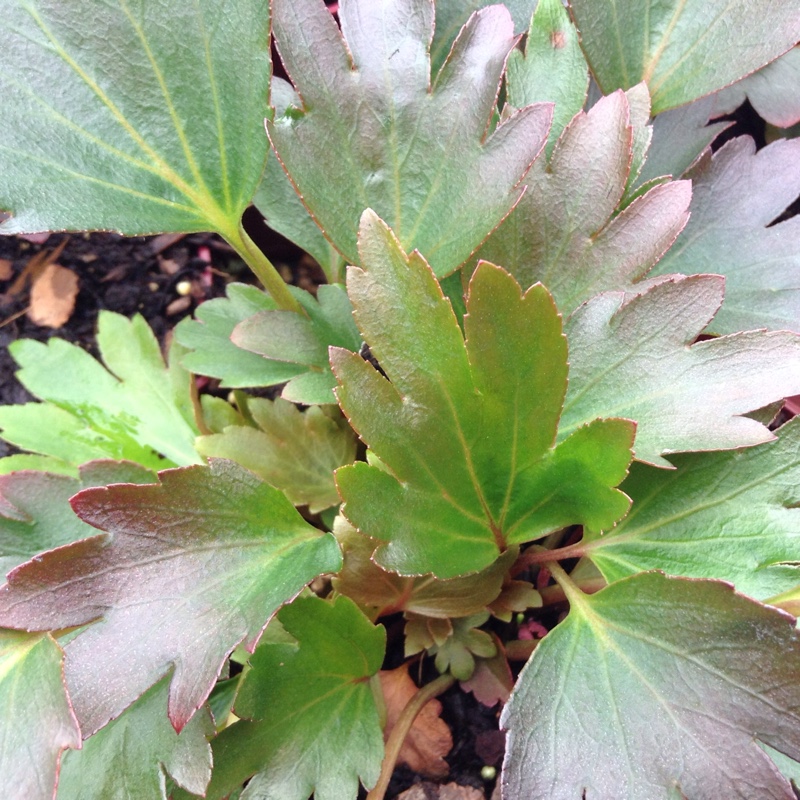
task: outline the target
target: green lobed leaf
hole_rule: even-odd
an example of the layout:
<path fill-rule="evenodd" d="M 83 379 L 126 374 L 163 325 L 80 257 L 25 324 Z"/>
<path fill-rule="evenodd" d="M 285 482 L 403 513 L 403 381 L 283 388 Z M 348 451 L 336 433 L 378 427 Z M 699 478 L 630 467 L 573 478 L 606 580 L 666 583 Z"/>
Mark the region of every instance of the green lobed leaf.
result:
<path fill-rule="evenodd" d="M 357 233 L 362 211 L 372 207 L 392 225 L 405 249 L 417 248 L 427 256 L 437 275 L 446 275 L 462 264 L 508 213 L 521 195 L 517 185 L 545 143 L 551 113 L 548 106 L 535 106 L 520 111 L 487 134 L 506 58 L 516 41 L 509 12 L 497 4 L 476 12 L 462 31 L 441 71 L 431 79 L 428 51 L 433 31 L 433 4 L 428 0 L 397 0 L 391 3 L 354 0 L 339 7 L 342 34 L 320 0 L 273 0 L 274 30 L 281 57 L 302 101 L 302 107 L 290 107 L 284 115 L 268 123 L 270 138 L 279 158 L 311 214 L 348 263 L 358 264 Z"/>
<path fill-rule="evenodd" d="M 435 0 L 435 28 L 430 50 L 432 74 L 437 74 L 447 57 L 460 31 L 473 12 L 492 4 L 494 0 Z M 537 0 L 506 0 L 503 4 L 509 11 L 513 20 L 515 34 L 522 34 L 529 28 L 532 14 L 537 5 Z"/>
<path fill-rule="evenodd" d="M 0 795 L 10 798 L 17 797 L 29 800 L 51 800 L 54 796 L 59 763 L 64 749 L 81 747 L 80 732 L 65 692 L 62 663 L 63 652 L 49 635 L 32 635 L 14 631 L 0 630 L 0 713 L 4 722 L 0 729 Z"/>
<path fill-rule="evenodd" d="M 575 22 L 582 35 L 582 46 L 597 82 L 606 94 L 618 88 L 626 89 L 643 80 L 649 85 L 654 113 L 679 106 L 722 88 L 774 60 L 800 40 L 800 1 L 792 0 L 777 3 L 770 0 L 751 0 L 736 2 L 722 0 L 569 0 Z"/>
<path fill-rule="evenodd" d="M 221 387 L 228 388 L 272 386 L 290 380 L 302 371 L 299 366 L 270 360 L 236 346 L 230 338 L 237 324 L 261 311 L 275 309 L 276 305 L 270 296 L 254 286 L 232 282 L 226 289 L 227 298 L 216 298 L 205 302 L 197 308 L 194 319 L 184 319 L 175 327 L 175 340 L 188 351 L 181 359 L 182 366 L 195 373 L 221 379 Z"/>
<path fill-rule="evenodd" d="M 66 678 L 72 702 L 85 736 L 97 731 L 172 669 L 168 712 L 175 730 L 181 730 L 207 697 L 227 655 L 241 642 L 251 652 L 272 614 L 318 574 L 337 570 L 342 560 L 334 538 L 307 524 L 283 495 L 233 462 L 218 460 L 208 468 L 198 466 L 161 472 L 161 484 L 147 486 L 119 485 L 84 490 L 72 499 L 73 508 L 83 521 L 108 532 L 46 553 L 14 570 L 0 593 L 0 625 L 31 630 L 60 629 L 99 620 L 66 644 Z"/>
<path fill-rule="evenodd" d="M 792 786 L 796 795 L 800 787 L 800 763 L 786 756 L 779 751 L 762 744 L 762 748 L 779 769 L 782 775 L 792 782 Z"/>
<path fill-rule="evenodd" d="M 205 791 L 211 775 L 211 749 L 207 741 L 214 732 L 213 722 L 206 708 L 196 714 L 179 735 L 173 728 L 166 715 L 169 680 L 165 678 L 147 691 L 120 716 L 85 741 L 81 750 L 65 753 L 59 779 L 57 799 L 66 800 L 128 800 L 135 797 L 167 800 L 165 771 L 180 785 L 199 794 Z"/>
<path fill-rule="evenodd" d="M 597 800 L 666 800 L 674 797 L 791 800 L 794 792 L 756 742 L 763 742 L 794 758 L 800 757 L 800 639 L 791 617 L 736 594 L 727 583 L 669 578 L 660 573 L 646 573 L 620 581 L 589 597 L 572 590 L 570 615 L 544 638 L 523 671 L 500 720 L 509 731 L 503 776 L 505 798 L 546 797 L 550 800 L 574 800 L 583 796 Z"/>
<path fill-rule="evenodd" d="M 540 280 L 552 292 L 559 309 L 566 313 L 601 291 L 623 288 L 646 274 L 673 242 L 687 220 L 691 191 L 689 182 L 675 182 L 653 188 L 617 215 L 618 206 L 634 173 L 631 169 L 637 137 L 631 124 L 631 99 L 620 91 L 602 99 L 587 113 L 579 112 L 562 134 L 548 164 L 537 160 L 526 178 L 528 189 L 517 207 L 480 250 L 479 257 L 505 266 L 525 288 Z M 637 110 L 641 99 L 634 92 L 633 97 Z"/>
<path fill-rule="evenodd" d="M 47 472 L 75 478 L 78 474 L 78 467 L 54 457 L 28 454 L 17 454 L 0 458 L 0 475 L 7 475 L 13 472 L 29 470 Z"/>
<path fill-rule="evenodd" d="M 497 654 L 498 648 L 490 634 L 477 628 L 488 620 L 490 613 L 484 612 L 475 615 L 453 619 L 449 635 L 433 644 L 427 649 L 428 653 L 434 656 L 436 669 L 442 674 L 448 671 L 458 680 L 467 681 L 472 677 L 476 666 L 476 658 L 491 658 Z"/>
<path fill-rule="evenodd" d="M 216 733 L 223 730 L 229 723 L 233 705 L 241 683 L 242 673 L 239 673 L 236 677 L 223 680 L 218 680 L 208 699 L 208 704 L 215 726 Z"/>
<path fill-rule="evenodd" d="M 157 0 L 147 3 L 75 2 L 3 0 L 0 6 L 0 95 L 3 111 L 0 127 L 0 204 L 15 215 L 1 225 L 4 233 L 73 229 L 112 229 L 131 234 L 171 231 L 215 231 L 236 239 L 240 217 L 255 191 L 268 150 L 263 131 L 270 77 L 268 3 L 250 0 L 231 6 L 221 0 L 179 4 Z"/>
<path fill-rule="evenodd" d="M 188 381 L 177 363 L 180 352 L 174 351 L 167 370 L 155 336 L 140 314 L 130 320 L 108 311 L 99 314 L 97 341 L 105 366 L 77 346 L 55 337 L 46 344 L 24 339 L 11 343 L 9 350 L 22 369 L 16 374 L 21 383 L 44 403 L 0 407 L 0 423 L 3 438 L 20 447 L 59 458 L 76 466 L 87 461 L 107 458 L 133 461 L 152 469 L 176 464 L 185 465 L 200 462 L 193 443 L 198 431 L 192 415 Z"/>
<path fill-rule="evenodd" d="M 219 799 L 254 775 L 241 797 L 264 800 L 306 800 L 313 793 L 315 800 L 356 800 L 359 777 L 368 788 L 377 780 L 383 755 L 383 738 L 370 679 L 377 675 L 383 661 L 386 637 L 383 626 L 373 626 L 352 601 L 342 596 L 329 603 L 316 597 L 300 597 L 279 612 L 278 620 L 297 641 L 293 643 L 263 643 L 256 651 L 234 707 L 237 715 L 246 718 L 225 729 L 213 742 L 215 771 L 205 798 Z"/>
<path fill-rule="evenodd" d="M 231 336 L 232 342 L 237 346 L 275 361 L 284 362 L 300 372 L 289 381 L 282 391 L 282 397 L 293 402 L 310 405 L 335 403 L 333 389 L 336 384 L 328 359 L 328 348 L 332 346 L 359 350 L 361 339 L 352 317 L 352 306 L 342 285 L 330 284 L 318 287 L 316 299 L 304 290 L 293 290 L 294 294 L 306 312 L 306 316 L 283 310 L 261 311 L 237 324 Z"/>
<path fill-rule="evenodd" d="M 341 419 L 325 413 L 320 407 L 313 406 L 302 413 L 296 406 L 280 398 L 274 401 L 254 398 L 248 402 L 248 410 L 259 429 L 241 425 L 226 427 L 222 433 L 198 438 L 196 446 L 201 455 L 235 460 L 273 486 L 282 490 L 294 505 L 308 505 L 312 514 L 339 503 L 339 497 L 334 480 L 334 469 L 356 460 L 356 441 L 352 432 Z"/>
<path fill-rule="evenodd" d="M 144 484 L 156 482 L 156 474 L 134 463 L 108 462 L 93 462 L 80 466 L 78 478 L 41 472 L 18 472 L 0 477 L 0 573 L 4 575 L 37 554 L 76 541 L 96 535 L 96 530 L 78 518 L 69 505 L 69 498 L 85 488 L 113 483 L 131 483 Z"/>
<path fill-rule="evenodd" d="M 201 394 L 200 400 L 203 419 L 206 426 L 211 433 L 221 433 L 225 427 L 241 425 L 253 425 L 245 417 L 240 410 L 225 399 L 208 394 Z M 242 410 L 246 412 L 246 405 L 250 396 L 241 392 L 234 394 L 234 400 L 238 406 L 241 402 Z"/>
<path fill-rule="evenodd" d="M 690 220 L 673 247 L 655 269 L 655 273 L 714 271 L 725 276 L 725 301 L 708 330 L 721 334 L 761 327 L 800 331 L 800 218 L 795 217 L 776 224 L 772 224 L 800 194 L 800 171 L 796 168 L 800 155 L 800 140 L 778 141 L 756 152 L 753 140 L 748 137 L 739 137 L 727 143 L 711 157 L 703 158 L 688 174 L 694 184 Z"/>
<path fill-rule="evenodd" d="M 758 444 L 775 438 L 764 425 L 743 415 L 800 391 L 800 337 L 790 332 L 749 331 L 711 340 L 695 342 L 722 303 L 724 281 L 717 275 L 665 277 L 632 296 L 611 292 L 597 296 L 579 308 L 564 325 L 570 346 L 570 381 L 558 438 L 563 438 L 599 415 L 620 415 L 636 421 L 635 459 L 661 467 L 671 466 L 662 456 L 673 452 L 732 449 Z"/>
<path fill-rule="evenodd" d="M 539 0 L 528 31 L 524 52 L 515 48 L 509 56 L 507 68 L 507 95 L 510 105 L 517 108 L 542 101 L 555 103 L 553 119 L 546 148 L 548 160 L 558 138 L 575 115 L 582 110 L 586 100 L 589 82 L 588 67 L 580 48 L 578 34 L 561 0 Z"/>
<path fill-rule="evenodd" d="M 800 496 L 800 419 L 796 418 L 779 429 L 777 441 L 738 452 L 688 454 L 673 458 L 677 470 L 667 473 L 636 465 L 622 487 L 634 502 L 630 514 L 602 536 L 593 533 L 586 535 L 586 552 L 609 582 L 656 567 L 674 575 L 704 578 L 719 578 L 732 582 L 739 591 L 762 601 L 794 587 L 800 580 L 800 534 L 798 527 Z"/>
<path fill-rule="evenodd" d="M 721 92 L 718 99 L 719 113 L 728 113 L 734 111 L 747 99 L 759 115 L 769 123 L 780 128 L 788 128 L 800 122 L 800 46 L 796 46 L 771 63 Z"/>
<path fill-rule="evenodd" d="M 518 284 L 502 269 L 486 263 L 479 266 L 470 282 L 465 323 L 466 343 L 451 307 L 428 265 L 417 252 L 407 257 L 389 228 L 371 210 L 364 213 L 360 238 L 362 269 L 351 268 L 347 279 L 358 325 L 388 379 L 356 354 L 332 348 L 331 360 L 340 385 L 336 395 L 352 425 L 386 467 L 361 463 L 337 470 L 337 481 L 344 503 L 343 514 L 364 534 L 383 541 L 374 558 L 383 567 L 408 576 L 429 573 L 444 579 L 482 570 L 512 545 L 530 541 L 573 522 L 602 528 L 601 518 L 613 522 L 627 511 L 628 499 L 613 487 L 625 476 L 634 426 L 626 420 L 595 420 L 553 449 L 567 378 L 566 343 L 552 298 L 542 286 L 535 286 L 522 296 Z"/>

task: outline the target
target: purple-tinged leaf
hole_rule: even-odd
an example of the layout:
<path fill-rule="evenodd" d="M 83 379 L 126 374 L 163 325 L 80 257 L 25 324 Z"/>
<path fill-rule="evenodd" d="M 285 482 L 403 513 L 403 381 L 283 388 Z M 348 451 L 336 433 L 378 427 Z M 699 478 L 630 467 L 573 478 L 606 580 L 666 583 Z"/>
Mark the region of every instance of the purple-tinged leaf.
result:
<path fill-rule="evenodd" d="M 729 121 L 709 123 L 709 119 L 718 115 L 717 106 L 717 95 L 712 95 L 679 108 L 658 114 L 652 124 L 653 135 L 647 158 L 638 179 L 639 186 L 663 176 L 680 177 L 689 169 L 706 150 L 717 136 L 733 124 Z"/>
<path fill-rule="evenodd" d="M 437 275 L 446 275 L 462 264 L 509 212 L 521 194 L 517 185 L 545 143 L 551 115 L 550 106 L 532 106 L 517 113 L 488 134 L 505 60 L 516 41 L 509 11 L 498 5 L 478 10 L 462 30 L 443 68 L 432 80 L 428 53 L 433 31 L 433 3 L 428 0 L 399 0 L 377 3 L 372 0 L 351 0 L 340 5 L 341 34 L 320 0 L 273 0 L 274 28 L 279 51 L 303 105 L 291 108 L 268 125 L 273 147 L 308 209 L 328 238 L 350 263 L 358 264 L 357 233 L 362 211 L 372 207 L 391 224 L 405 249 L 417 248 L 427 256 Z"/>
<path fill-rule="evenodd" d="M 671 465 L 662 455 L 676 452 L 732 449 L 755 445 L 775 438 L 764 425 L 743 415 L 800 391 L 800 336 L 789 332 L 750 331 L 692 344 L 714 316 L 722 301 L 724 282 L 718 275 L 664 278 L 628 299 L 622 292 L 602 294 L 580 307 L 564 325 L 570 347 L 570 379 L 559 436 L 564 437 L 599 416 L 619 415 L 636 421 L 635 459 L 665 468 Z"/>
<path fill-rule="evenodd" d="M 629 98 L 621 91 L 601 99 L 588 113 L 580 112 L 562 133 L 548 165 L 537 160 L 525 180 L 528 190 L 513 212 L 479 251 L 479 257 L 506 267 L 525 288 L 540 280 L 552 292 L 559 309 L 567 313 L 601 291 L 621 289 L 645 275 L 670 246 L 686 222 L 691 191 L 689 182 L 677 182 L 655 187 L 617 214 L 630 178 L 635 143 L 641 158 L 643 145 L 631 124 Z"/>
<path fill-rule="evenodd" d="M 470 281 L 464 334 L 430 267 L 417 252 L 407 257 L 393 234 L 371 210 L 364 213 L 360 238 L 362 269 L 350 268 L 348 282 L 358 325 L 388 379 L 355 353 L 332 349 L 331 361 L 340 384 L 336 394 L 352 425 L 385 467 L 360 463 L 336 471 L 345 515 L 362 533 L 385 542 L 374 555 L 379 565 L 408 576 L 430 573 L 445 580 L 486 568 L 510 546 L 533 540 L 559 527 L 579 522 L 595 529 L 603 518 L 614 521 L 627 512 L 628 499 L 613 488 L 626 474 L 634 426 L 628 420 L 595 418 L 553 449 L 567 378 L 566 343 L 551 295 L 539 284 L 523 294 L 511 275 L 493 265 L 481 263 Z"/>
<path fill-rule="evenodd" d="M 167 699 L 169 679 L 165 678 L 146 692 L 120 716 L 85 741 L 81 750 L 65 753 L 59 780 L 57 800 L 121 800 L 139 797 L 151 800 L 167 800 L 165 771 L 182 787 L 200 794 L 206 790 L 211 774 L 211 749 L 207 741 L 214 733 L 213 722 L 207 710 L 197 713 L 178 735 L 167 718 Z"/>
<path fill-rule="evenodd" d="M 419 577 L 405 577 L 383 569 L 371 558 L 380 543 L 355 530 L 343 517 L 338 516 L 333 531 L 343 551 L 343 567 L 331 581 L 335 589 L 358 603 L 361 608 L 372 610 L 371 618 L 397 612 L 410 612 L 430 618 L 455 618 L 484 612 L 501 594 L 507 574 L 519 554 L 518 547 L 510 548 L 488 567 L 477 573 L 448 580 L 439 580 L 430 575 Z M 541 597 L 534 591 L 530 597 L 531 605 L 541 605 Z"/>
<path fill-rule="evenodd" d="M 604 94 L 619 88 L 627 89 L 643 80 L 648 83 L 655 113 L 679 106 L 720 89 L 777 58 L 800 40 L 800 1 L 787 0 L 777 3 L 771 0 L 568 0 L 580 34 L 582 45 L 593 73 Z"/>
<path fill-rule="evenodd" d="M 33 635 L 12 631 L 0 631 L 0 714 L 4 722 L 0 729 L 0 796 L 7 798 L 23 798 L 27 800 L 50 800 L 54 797 L 60 759 L 64 749 L 81 747 L 80 732 L 65 692 L 62 663 L 63 652 L 49 635 Z"/>
<path fill-rule="evenodd" d="M 725 302 L 708 329 L 715 333 L 727 333 L 760 327 L 800 331 L 800 216 L 772 224 L 800 194 L 800 140 L 778 141 L 757 152 L 750 137 L 739 137 L 729 142 L 711 157 L 703 158 L 687 175 L 694 182 L 690 221 L 675 244 L 658 265 L 654 274 L 712 272 L 725 275 Z"/>
<path fill-rule="evenodd" d="M 29 630 L 49 630 L 95 622 L 66 645 L 66 680 L 84 735 L 95 733 L 173 668 L 169 697 L 169 717 L 177 731 L 182 729 L 208 695 L 227 655 L 240 643 L 252 651 L 271 615 L 319 573 L 337 570 L 342 560 L 334 538 L 307 524 L 283 495 L 231 461 L 214 461 L 210 468 L 194 467 L 164 471 L 157 486 L 118 485 L 84 490 L 73 499 L 73 507 L 83 520 L 109 533 L 56 549 L 15 569 L 0 592 L 0 625 Z"/>
<path fill-rule="evenodd" d="M 96 530 L 75 515 L 68 502 L 73 495 L 85 488 L 113 483 L 131 483 L 144 484 L 157 482 L 156 474 L 136 464 L 120 462 L 92 462 L 81 466 L 79 478 L 32 471 L 0 476 L 0 571 L 3 575 L 37 554 L 78 540 L 96 535 Z"/>
<path fill-rule="evenodd" d="M 340 255 L 325 237 L 311 216 L 289 180 L 274 152 L 270 150 L 261 182 L 253 199 L 255 205 L 263 215 L 268 226 L 299 246 L 316 260 L 323 270 L 329 283 L 343 282 L 344 263 Z M 289 106 L 300 107 L 301 102 L 289 83 L 281 78 L 273 78 L 271 100 L 277 116 L 282 117 Z"/>
<path fill-rule="evenodd" d="M 652 186 L 642 186 L 635 190 L 636 183 L 643 168 L 653 135 L 653 130 L 650 124 L 651 108 L 651 99 L 645 83 L 639 83 L 627 90 L 625 94 L 629 110 L 629 124 L 631 128 L 631 157 L 623 195 L 619 205 L 620 210 L 625 208 L 639 195 L 643 193 Z M 666 181 L 661 180 L 653 183 L 654 186 Z"/>
<path fill-rule="evenodd" d="M 739 800 L 795 800 L 792 788 L 756 742 L 766 744 L 797 760 L 800 756 L 800 640 L 792 617 L 734 593 L 729 584 L 666 577 L 658 573 L 645 573 L 620 581 L 592 596 L 571 596 L 570 615 L 541 641 L 520 677 L 500 722 L 509 731 L 503 777 L 503 796 L 512 800 L 537 797 L 552 800 L 666 800 L 676 797 Z"/>
<path fill-rule="evenodd" d="M 732 112 L 748 99 L 758 114 L 769 123 L 780 128 L 788 128 L 800 122 L 800 44 L 773 62 L 719 93 L 718 98 L 718 109 L 720 114 Z"/>

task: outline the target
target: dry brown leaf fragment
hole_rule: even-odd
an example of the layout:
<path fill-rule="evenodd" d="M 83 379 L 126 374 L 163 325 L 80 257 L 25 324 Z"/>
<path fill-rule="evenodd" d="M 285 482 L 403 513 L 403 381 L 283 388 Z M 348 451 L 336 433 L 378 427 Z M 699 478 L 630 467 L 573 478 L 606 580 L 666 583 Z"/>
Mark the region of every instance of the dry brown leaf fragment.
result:
<path fill-rule="evenodd" d="M 449 773 L 449 766 L 444 758 L 453 746 L 452 736 L 448 726 L 440 718 L 442 707 L 438 700 L 433 699 L 424 706 L 414 722 L 399 754 L 398 763 L 406 764 L 413 770 L 425 776 L 441 778 Z M 384 740 L 388 738 L 399 716 L 409 701 L 419 691 L 408 673 L 408 665 L 406 664 L 396 669 L 380 672 L 380 680 L 386 707 L 387 720 L 384 732 Z"/>
<path fill-rule="evenodd" d="M 165 312 L 167 316 L 172 316 L 186 311 L 191 307 L 192 299 L 189 295 L 181 296 L 169 303 Z"/>
<path fill-rule="evenodd" d="M 79 290 L 77 274 L 55 263 L 48 263 L 35 279 L 30 294 L 30 304 L 26 315 L 36 325 L 58 329 L 68 321 L 75 307 L 75 301 Z"/>
<path fill-rule="evenodd" d="M 12 298 L 22 293 L 27 287 L 29 283 L 33 285 L 48 264 L 56 263 L 69 240 L 65 237 L 54 250 L 42 250 L 32 255 L 5 293 L 5 298 Z"/>
<path fill-rule="evenodd" d="M 7 259 L 0 259 L 0 280 L 5 281 L 10 280 L 13 276 L 13 262 Z"/>

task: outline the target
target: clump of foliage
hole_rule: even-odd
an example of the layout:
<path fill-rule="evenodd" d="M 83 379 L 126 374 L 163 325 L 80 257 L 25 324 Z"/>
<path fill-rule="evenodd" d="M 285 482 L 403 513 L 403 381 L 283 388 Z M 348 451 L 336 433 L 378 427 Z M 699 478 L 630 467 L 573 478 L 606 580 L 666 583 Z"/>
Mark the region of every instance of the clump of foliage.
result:
<path fill-rule="evenodd" d="M 0 206 L 11 212 L 0 233 L 112 229 L 128 234 L 214 230 L 238 250 L 267 290 L 235 283 L 178 327 L 166 361 L 145 321 L 103 314 L 97 337 L 102 362 L 63 341 L 13 343 L 21 381 L 41 402 L 0 409 L 1 436 L 27 452 L 0 461 L 0 558 L 8 580 L 0 590 L 0 795 L 23 798 L 205 798 L 355 800 L 360 783 L 381 800 L 415 709 L 457 682 L 488 704 L 505 703 L 499 723 L 508 733 L 502 781 L 504 799 L 791 798 L 800 772 L 800 641 L 792 614 L 800 610 L 800 423 L 775 419 L 782 399 L 800 393 L 800 217 L 775 222 L 800 193 L 800 139 L 780 138 L 757 152 L 749 137 L 734 138 L 712 155 L 708 146 L 725 125 L 708 119 L 748 97 L 771 123 L 785 128 L 799 121 L 800 1 L 750 1 L 514 0 L 507 7 L 466 0 L 341 0 L 338 25 L 320 0 L 73 2 L 2 0 L 0 4 Z M 320 262 L 329 280 L 315 295 L 285 284 L 239 223 L 249 203 Z M 385 620 L 403 615 L 406 658 L 433 662 L 440 675 L 421 687 L 384 745 Z M 193 373 L 218 378 L 234 401 L 196 395 Z M 271 78 L 270 34 L 292 82 Z M 246 390 L 281 386 L 273 401 Z"/>

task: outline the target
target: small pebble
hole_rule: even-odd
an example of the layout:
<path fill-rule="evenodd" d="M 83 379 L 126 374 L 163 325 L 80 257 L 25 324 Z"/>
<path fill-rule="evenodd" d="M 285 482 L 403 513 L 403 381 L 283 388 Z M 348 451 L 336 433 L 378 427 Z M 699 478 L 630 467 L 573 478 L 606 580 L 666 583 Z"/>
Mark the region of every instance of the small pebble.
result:
<path fill-rule="evenodd" d="M 168 317 L 188 310 L 191 306 L 192 301 L 190 296 L 181 296 L 169 304 L 166 309 L 165 312 Z"/>

